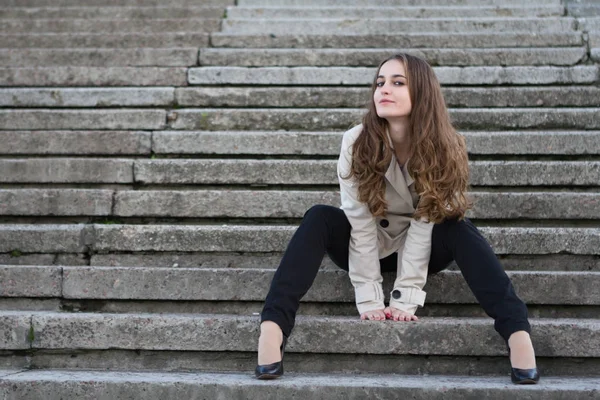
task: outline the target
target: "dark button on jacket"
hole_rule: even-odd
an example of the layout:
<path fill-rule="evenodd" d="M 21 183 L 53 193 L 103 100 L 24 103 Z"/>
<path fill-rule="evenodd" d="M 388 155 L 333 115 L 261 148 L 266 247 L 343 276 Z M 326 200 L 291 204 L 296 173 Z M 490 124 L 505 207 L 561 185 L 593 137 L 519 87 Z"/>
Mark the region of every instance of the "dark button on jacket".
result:
<path fill-rule="evenodd" d="M 389 225 L 389 221 L 386 219 L 382 219 L 380 222 L 380 226 L 384 228 L 387 228 Z"/>

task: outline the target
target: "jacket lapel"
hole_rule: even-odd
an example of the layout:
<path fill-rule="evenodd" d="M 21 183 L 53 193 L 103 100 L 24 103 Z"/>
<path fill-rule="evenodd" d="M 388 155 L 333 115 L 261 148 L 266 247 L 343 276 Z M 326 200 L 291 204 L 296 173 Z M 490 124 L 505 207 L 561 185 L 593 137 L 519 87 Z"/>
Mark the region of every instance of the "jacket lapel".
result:
<path fill-rule="evenodd" d="M 400 169 L 395 155 L 392 155 L 392 160 L 385 175 L 386 178 L 399 195 L 409 204 L 412 209 L 413 205 L 413 202 L 411 194 L 408 188 L 408 186 L 414 182 L 414 181 L 407 172 L 406 173 L 406 178 L 403 171 L 407 171 L 406 168 Z"/>
<path fill-rule="evenodd" d="M 406 169 L 406 165 L 401 169 L 394 154 L 392 154 L 392 159 L 385 176 L 391 185 L 402 198 L 413 208 L 413 202 L 411 194 L 408 188 L 414 181 Z M 389 134 L 389 130 L 386 129 L 387 138 L 391 148 L 393 149 L 393 143 Z"/>

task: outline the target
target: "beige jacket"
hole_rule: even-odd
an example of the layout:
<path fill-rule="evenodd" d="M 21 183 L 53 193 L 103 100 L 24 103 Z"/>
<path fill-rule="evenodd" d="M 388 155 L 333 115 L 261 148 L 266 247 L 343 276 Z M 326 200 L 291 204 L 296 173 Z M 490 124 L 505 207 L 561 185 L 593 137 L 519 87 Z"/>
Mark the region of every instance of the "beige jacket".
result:
<path fill-rule="evenodd" d="M 384 298 L 379 260 L 393 253 L 398 252 L 397 276 L 393 287 L 401 292 L 400 300 L 395 300 L 390 295 L 390 306 L 406 311 L 413 314 L 419 306 L 423 306 L 426 294 L 422 289 L 426 282 L 428 265 L 431 252 L 431 241 L 433 225 L 425 220 L 417 221 L 412 219 L 419 197 L 415 191 L 412 177 L 408 174 L 406 167 L 400 168 L 394 156 L 385 176 L 386 180 L 386 191 L 385 196 L 388 203 L 387 215 L 383 218 L 373 216 L 366 205 L 358 200 L 357 190 L 358 186 L 354 179 L 344 179 L 350 170 L 352 155 L 352 145 L 362 130 L 361 124 L 344 133 L 337 171 L 340 184 L 341 206 L 352 227 L 349 248 L 349 275 L 355 290 L 356 305 L 359 313 L 384 308 Z"/>

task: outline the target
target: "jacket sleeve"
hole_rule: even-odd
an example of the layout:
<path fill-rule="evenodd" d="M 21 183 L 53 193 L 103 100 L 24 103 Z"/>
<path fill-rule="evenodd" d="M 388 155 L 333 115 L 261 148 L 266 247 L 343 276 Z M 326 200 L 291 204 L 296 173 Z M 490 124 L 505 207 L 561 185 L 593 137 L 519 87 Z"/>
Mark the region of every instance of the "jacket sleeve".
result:
<path fill-rule="evenodd" d="M 408 231 L 402 256 L 398 263 L 397 277 L 394 283 L 394 290 L 400 291 L 400 299 L 395 299 L 393 295 L 390 298 L 390 306 L 404 311 L 409 313 L 414 314 L 418 306 L 423 306 L 425 301 L 426 293 L 422 289 L 426 283 L 428 268 L 431 252 L 432 233 L 434 224 L 422 219 L 418 221 L 412 218 Z"/>
<path fill-rule="evenodd" d="M 351 225 L 351 234 L 349 244 L 349 276 L 355 291 L 356 306 L 360 314 L 371 310 L 384 309 L 384 298 L 382 286 L 383 279 L 380 271 L 376 220 L 366 205 L 358 200 L 357 185 L 355 179 L 343 179 L 349 174 L 351 162 L 350 131 L 344 135 L 341 152 L 338 162 L 337 172 L 340 185 L 341 207 Z"/>

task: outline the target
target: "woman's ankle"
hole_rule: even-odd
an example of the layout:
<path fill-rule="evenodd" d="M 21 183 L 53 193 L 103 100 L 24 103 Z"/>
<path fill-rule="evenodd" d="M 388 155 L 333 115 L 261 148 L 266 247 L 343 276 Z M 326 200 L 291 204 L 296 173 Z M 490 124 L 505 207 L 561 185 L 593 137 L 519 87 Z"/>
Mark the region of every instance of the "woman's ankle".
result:
<path fill-rule="evenodd" d="M 508 341 L 509 348 L 511 349 L 510 355 L 511 365 L 515 368 L 527 369 L 536 367 L 535 354 L 532 342 L 529 333 L 525 331 L 517 331 L 511 335 Z"/>

